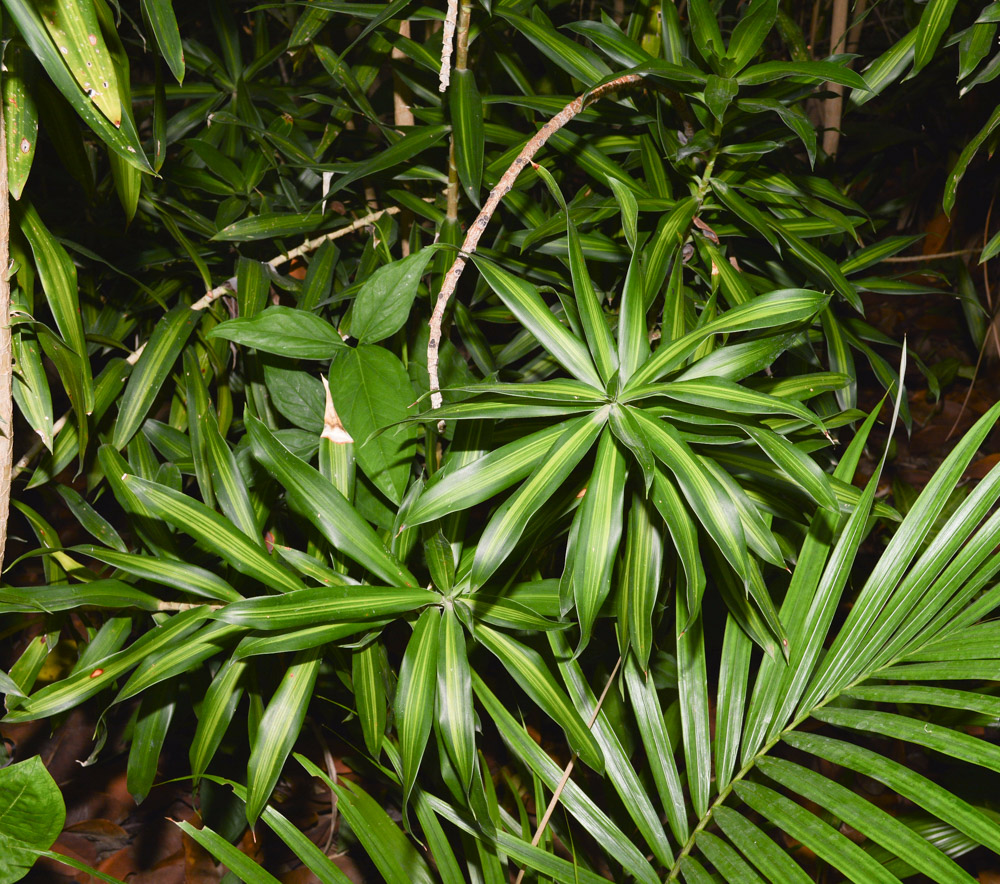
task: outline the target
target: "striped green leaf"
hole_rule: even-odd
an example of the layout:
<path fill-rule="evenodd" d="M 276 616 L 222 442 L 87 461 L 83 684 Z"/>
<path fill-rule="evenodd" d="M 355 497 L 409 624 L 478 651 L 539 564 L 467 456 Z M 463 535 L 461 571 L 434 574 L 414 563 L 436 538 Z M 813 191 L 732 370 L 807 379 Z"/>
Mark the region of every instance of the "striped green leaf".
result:
<path fill-rule="evenodd" d="M 509 273 L 490 261 L 476 257 L 475 262 L 485 280 L 517 318 L 535 337 L 542 345 L 568 372 L 579 380 L 603 392 L 604 386 L 585 345 L 558 321 L 532 284 Z"/>
<path fill-rule="evenodd" d="M 38 613 L 68 610 L 78 607 L 128 608 L 133 607 L 143 610 L 156 611 L 158 603 L 155 597 L 115 579 L 108 578 L 77 584 L 56 584 L 26 588 L 7 587 L 0 589 L 0 613 Z"/>
<path fill-rule="evenodd" d="M 594 467 L 588 482 L 584 498 L 575 518 L 576 534 L 574 553 L 567 567 L 571 572 L 573 598 L 580 627 L 580 649 L 587 645 L 598 613 L 611 588 L 611 578 L 622 530 L 626 464 L 625 459 L 610 428 L 605 427 L 598 445 Z"/>
<path fill-rule="evenodd" d="M 189 751 L 189 759 L 193 775 L 197 779 L 204 773 L 215 754 L 232 720 L 243 692 L 241 681 L 247 665 L 244 661 L 230 659 L 224 661 L 213 678 L 198 709 L 198 721 Z"/>
<path fill-rule="evenodd" d="M 475 764 L 475 716 L 472 697 L 471 675 L 466 646 L 465 632 L 454 610 L 446 606 L 443 612 L 439 627 L 437 671 L 437 726 L 450 761 L 463 788 L 469 791 Z"/>
<path fill-rule="evenodd" d="M 187 821 L 176 822 L 176 824 L 186 836 L 201 846 L 206 852 L 220 861 L 234 875 L 247 884 L 280 884 L 279 880 L 256 863 L 252 858 L 207 826 L 197 828 Z"/>
<path fill-rule="evenodd" d="M 131 491 L 158 517 L 176 526 L 199 542 L 202 546 L 218 555 L 239 571 L 278 591 L 284 592 L 304 588 L 302 582 L 289 571 L 269 557 L 266 552 L 224 518 L 198 501 L 171 488 L 131 475 L 124 475 L 122 480 L 126 488 Z"/>
<path fill-rule="evenodd" d="M 704 628 L 701 613 L 689 610 L 683 593 L 678 593 L 675 603 L 675 625 L 677 640 L 677 686 L 680 704 L 683 746 L 691 805 L 700 819 L 705 816 L 710 795 L 711 771 L 710 731 Z"/>
<path fill-rule="evenodd" d="M 483 117 L 483 104 L 476 83 L 474 70 L 469 69 L 453 71 L 449 93 L 449 100 L 454 142 L 455 161 L 459 179 L 473 205 L 479 206 L 479 191 L 482 178 L 484 142 Z"/>
<path fill-rule="evenodd" d="M 642 671 L 647 671 L 653 644 L 652 616 L 660 588 L 663 550 L 662 523 L 656 516 L 652 503 L 633 491 L 627 521 L 625 550 L 618 580 L 619 609 L 618 626 L 620 634 L 624 624 L 627 640 Z M 621 650 L 625 654 L 625 642 L 620 642 Z"/>
<path fill-rule="evenodd" d="M 356 585 L 312 587 L 294 590 L 277 596 L 261 596 L 227 604 L 212 615 L 218 619 L 263 630 L 285 629 L 310 625 L 320 621 L 353 621 L 402 613 L 442 601 L 441 597 L 433 591 L 420 589 Z"/>
<path fill-rule="evenodd" d="M 421 495 L 405 515 L 405 524 L 409 526 L 423 524 L 489 499 L 529 475 L 566 429 L 569 424 L 555 424 L 496 449 L 464 466 L 452 471 L 442 470 L 426 486 Z M 588 421 L 587 417 L 575 418 L 575 423 L 582 424 Z"/>
<path fill-rule="evenodd" d="M 560 688 L 538 652 L 505 634 L 481 624 L 476 627 L 476 639 L 491 651 L 525 692 L 564 732 L 571 748 L 589 766 L 600 773 L 604 771 L 604 760 L 599 744 L 580 714 L 565 693 Z"/>
<path fill-rule="evenodd" d="M 186 305 L 180 304 L 167 313 L 156 326 L 129 378 L 125 391 L 119 400 L 119 413 L 115 425 L 112 443 L 113 447 L 120 450 L 126 445 L 146 419 L 152 405 L 200 317 Z"/>
<path fill-rule="evenodd" d="M 605 77 L 611 74 L 610 70 L 597 54 L 558 32 L 547 21 L 528 18 L 501 6 L 495 11 L 520 32 L 544 55 L 554 64 L 582 82 L 585 87 L 593 87 Z"/>
<path fill-rule="evenodd" d="M 176 642 L 180 642 L 189 634 L 200 626 L 210 613 L 206 606 L 201 606 L 177 614 L 146 632 L 128 648 L 97 661 L 94 669 L 76 673 L 39 690 L 7 715 L 6 722 L 27 721 L 48 716 L 72 708 L 108 687 L 148 656 Z"/>
<path fill-rule="evenodd" d="M 792 76 L 811 83 L 833 82 L 858 90 L 866 90 L 868 86 L 864 78 L 840 63 L 824 61 L 797 62 L 793 61 L 773 61 L 757 64 L 745 69 L 737 78 L 740 86 L 755 86 Z"/>
<path fill-rule="evenodd" d="M 622 395 L 628 395 L 634 389 L 655 382 L 672 369 L 676 368 L 708 337 L 714 334 L 772 328 L 805 320 L 814 315 L 827 302 L 827 296 L 818 292 L 801 289 L 784 289 L 762 295 L 746 304 L 731 309 L 686 335 L 662 345 L 647 362 L 634 373 Z"/>
<path fill-rule="evenodd" d="M 2 87 L 9 193 L 15 200 L 20 199 L 32 165 L 38 138 L 38 110 L 32 87 L 38 75 L 33 55 L 21 41 L 13 40 L 7 45 L 4 54 L 5 75 Z"/>
<path fill-rule="evenodd" d="M 352 682 L 354 690 L 356 708 L 366 748 L 375 760 L 380 757 L 387 719 L 387 702 L 383 667 L 384 649 L 379 641 L 373 641 L 352 653 Z"/>
<path fill-rule="evenodd" d="M 497 509 L 484 530 L 476 551 L 470 576 L 474 588 L 481 587 L 500 566 L 517 544 L 529 520 L 556 491 L 586 454 L 596 439 L 606 418 L 607 409 L 603 408 L 584 419 L 565 426 L 563 433 L 551 447 L 544 458 L 516 492 Z"/>
<path fill-rule="evenodd" d="M 931 60 L 945 30 L 950 22 L 952 14 L 957 4 L 957 0 L 929 0 L 922 12 L 916 31 L 916 37 L 914 45 L 913 70 L 914 75 L 924 68 Z"/>
<path fill-rule="evenodd" d="M 749 4 L 733 31 L 726 54 L 726 59 L 732 63 L 733 69 L 737 72 L 746 66 L 755 56 L 773 27 L 778 12 L 778 0 L 757 0 Z"/>
<path fill-rule="evenodd" d="M 725 806 L 718 806 L 713 813 L 713 818 L 725 835 L 761 873 L 766 881 L 780 881 L 789 884 L 810 884 L 812 878 L 793 860 L 784 847 L 777 844 L 757 826 L 749 821 L 742 814 Z"/>
<path fill-rule="evenodd" d="M 782 436 L 764 428 L 747 425 L 743 428 L 746 433 L 777 466 L 798 484 L 821 506 L 833 512 L 839 512 L 840 505 L 828 477 L 820 468 L 815 461 L 800 448 Z"/>
<path fill-rule="evenodd" d="M 246 816 L 251 825 L 255 823 L 268 800 L 299 734 L 313 693 L 313 689 L 322 659 L 322 649 L 313 648 L 299 652 L 285 673 L 267 707 L 255 734 L 247 770 L 247 789 Z"/>
<path fill-rule="evenodd" d="M 634 250 L 625 279 L 618 325 L 619 385 L 624 386 L 637 367 L 647 359 L 650 353 L 646 314 L 646 304 L 641 267 L 641 253 Z"/>
<path fill-rule="evenodd" d="M 404 808 L 409 800 L 424 753 L 433 722 L 437 686 L 438 652 L 440 629 L 440 611 L 436 608 L 428 608 L 419 617 L 407 645 L 401 665 L 394 707 L 397 731 L 399 735 Z"/>
<path fill-rule="evenodd" d="M 335 548 L 393 585 L 414 587 L 418 585 L 416 578 L 390 554 L 373 530 L 323 475 L 290 452 L 262 422 L 247 414 L 246 422 L 254 455 L 285 487 L 290 503 L 316 526 Z"/>
<path fill-rule="evenodd" d="M 849 96 L 849 105 L 857 107 L 874 98 L 900 77 L 909 65 L 914 56 L 918 28 L 914 28 L 870 64 L 864 71 L 864 77 L 868 90 L 853 89 Z"/>
<path fill-rule="evenodd" d="M 149 23 L 161 54 L 166 61 L 178 84 L 183 82 L 185 71 L 185 64 L 182 44 L 173 5 L 169 0 L 142 0 L 142 7 L 145 17 Z"/>

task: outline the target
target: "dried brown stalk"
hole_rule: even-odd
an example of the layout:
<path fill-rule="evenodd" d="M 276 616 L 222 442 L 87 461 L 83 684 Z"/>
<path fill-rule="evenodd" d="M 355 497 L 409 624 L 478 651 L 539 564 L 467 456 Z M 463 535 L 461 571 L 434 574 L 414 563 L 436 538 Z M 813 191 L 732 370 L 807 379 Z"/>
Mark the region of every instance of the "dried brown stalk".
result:
<path fill-rule="evenodd" d="M 6 151 L 6 137 L 3 120 L 0 113 L 0 570 L 2 568 L 8 525 L 13 452 L 12 361 L 12 336 L 10 322 L 9 240 L 10 226 L 8 178 Z"/>
<path fill-rule="evenodd" d="M 457 23 L 457 33 L 455 57 L 455 71 L 463 71 L 467 69 L 469 31 L 471 20 L 471 4 L 466 0 L 462 0 Z M 448 183 L 446 191 L 446 218 L 450 221 L 457 221 L 459 197 L 459 180 L 455 157 L 454 132 L 450 139 L 448 165 Z"/>
<path fill-rule="evenodd" d="M 569 761 L 544 813 L 537 827 L 531 842 L 531 846 L 537 846 L 572 772 L 577 756 L 574 754 Z M 620 656 L 599 698 L 588 724 L 588 728 L 592 728 L 601 710 L 604 700 L 624 659 Z M 515 880 L 515 884 L 521 884 L 526 870 L 522 867 Z"/>
<path fill-rule="evenodd" d="M 446 275 L 429 323 L 430 329 L 427 356 L 432 408 L 440 407 L 442 400 L 439 384 L 439 350 L 445 309 L 456 288 L 468 259 L 476 250 L 486 227 L 502 200 L 512 189 L 518 176 L 552 135 L 573 119 L 586 107 L 603 97 L 623 89 L 637 86 L 643 82 L 643 77 L 636 74 L 626 74 L 577 97 L 541 127 L 527 143 L 493 189 L 479 214 L 469 229 L 460 251 Z"/>

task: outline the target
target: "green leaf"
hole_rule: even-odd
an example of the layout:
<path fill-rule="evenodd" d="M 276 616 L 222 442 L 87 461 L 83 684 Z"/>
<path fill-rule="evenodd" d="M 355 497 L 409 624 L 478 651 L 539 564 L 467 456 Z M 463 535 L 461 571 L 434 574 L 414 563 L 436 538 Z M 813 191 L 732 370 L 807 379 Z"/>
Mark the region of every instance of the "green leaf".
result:
<path fill-rule="evenodd" d="M 396 356 L 388 350 L 369 344 L 361 344 L 356 348 L 348 350 L 336 359 L 330 369 L 330 387 L 336 411 L 346 429 L 355 441 L 355 454 L 359 465 L 371 481 L 394 503 L 399 504 L 409 484 L 410 466 L 414 448 L 414 427 L 399 424 L 412 414 L 412 388 L 406 370 Z"/>
<path fill-rule="evenodd" d="M 213 613 L 212 617 L 229 623 L 249 626 L 259 630 L 274 630 L 308 626 L 320 622 L 352 621 L 398 614 L 440 602 L 442 596 L 430 590 L 360 585 L 311 587 L 295 590 L 276 596 L 260 596 L 228 604 Z"/>
<path fill-rule="evenodd" d="M 634 389 L 657 380 L 672 369 L 678 367 L 682 361 L 696 349 L 703 340 L 713 334 L 771 328 L 808 319 L 824 306 L 828 296 L 818 292 L 801 289 L 784 289 L 759 296 L 746 304 L 733 308 L 678 339 L 662 345 L 647 362 L 638 369 L 622 394 L 626 395 Z"/>
<path fill-rule="evenodd" d="M 917 28 L 914 28 L 870 64 L 864 71 L 867 90 L 854 89 L 850 94 L 849 103 L 852 107 L 858 107 L 878 95 L 889 85 L 900 77 L 914 56 Z"/>
<path fill-rule="evenodd" d="M 580 626 L 580 650 L 588 643 L 593 625 L 602 604 L 610 591 L 612 570 L 615 560 L 622 531 L 622 526 L 626 463 L 612 432 L 605 426 L 598 446 L 595 463 L 576 520 L 577 531 L 573 559 L 566 565 L 571 571 L 573 597 Z"/>
<path fill-rule="evenodd" d="M 256 733 L 247 770 L 247 789 L 246 816 L 251 825 L 255 823 L 268 800 L 302 727 L 322 660 L 322 648 L 311 648 L 298 653 L 286 671 L 265 712 Z"/>
<path fill-rule="evenodd" d="M 782 738 L 792 746 L 853 770 L 884 784 L 905 798 L 952 825 L 979 843 L 996 853 L 1000 848 L 1000 826 L 996 822 L 940 784 L 923 776 L 905 765 L 860 746 L 816 734 L 790 732 Z"/>
<path fill-rule="evenodd" d="M 324 222 L 324 216 L 318 210 L 309 213 L 297 214 L 274 213 L 270 212 L 251 217 L 244 218 L 229 224 L 214 234 L 211 239 L 215 241 L 247 242 L 265 239 L 270 239 L 312 232 Z"/>
<path fill-rule="evenodd" d="M 757 53 L 774 25 L 778 10 L 778 0 L 754 0 L 745 9 L 730 38 L 726 59 L 732 62 L 734 71 L 738 72 L 746 66 Z"/>
<path fill-rule="evenodd" d="M 304 588 L 302 582 L 284 567 L 278 564 L 260 547 L 227 520 L 200 502 L 182 493 L 134 475 L 124 475 L 122 480 L 126 488 L 134 493 L 156 516 L 180 528 L 209 550 L 217 554 L 239 571 L 281 592 Z"/>
<path fill-rule="evenodd" d="M 74 109 L 105 144 L 142 172 L 152 172 L 128 114 L 120 115 L 120 127 L 99 110 L 80 86 L 47 32 L 44 21 L 36 4 L 22 0 L 5 0 L 5 6 L 15 23 L 17 30 L 27 43 L 36 59 L 42 64 L 52 81 Z M 101 34 L 99 28 L 93 31 L 83 31 L 84 41 L 89 46 L 88 33 Z M 83 6 L 75 2 L 73 6 Z"/>
<path fill-rule="evenodd" d="M 119 400 L 119 413 L 115 425 L 112 446 L 119 451 L 126 445 L 145 420 L 152 405 L 200 317 L 186 305 L 180 304 L 167 313 L 154 328 L 153 332 L 129 378 L 126 388 Z"/>
<path fill-rule="evenodd" d="M 290 503 L 316 526 L 334 547 L 393 585 L 415 587 L 419 583 L 407 569 L 392 557 L 373 530 L 326 477 L 290 452 L 261 421 L 248 414 L 245 419 L 255 458 L 284 485 Z"/>
<path fill-rule="evenodd" d="M 742 580 L 748 580 L 746 540 L 742 526 L 732 501 L 712 475 L 703 467 L 694 453 L 671 425 L 648 417 L 642 410 L 632 408 L 631 413 L 636 419 L 654 454 L 672 472 L 691 508 Z"/>
<path fill-rule="evenodd" d="M 385 652 L 380 642 L 372 641 L 352 653 L 352 682 L 354 690 L 356 707 L 366 747 L 373 758 L 378 759 L 381 754 L 387 719 L 386 692 L 383 670 L 384 666 L 383 659 Z"/>
<path fill-rule="evenodd" d="M 82 553 L 137 577 L 204 598 L 222 601 L 237 601 L 242 597 L 224 580 L 213 572 L 195 565 L 166 558 L 124 552 L 86 544 L 70 547 L 69 551 Z"/>
<path fill-rule="evenodd" d="M 544 55 L 554 64 L 583 83 L 585 87 L 592 87 L 611 73 L 610 69 L 595 53 L 556 31 L 551 25 L 527 18 L 505 7 L 499 7 L 494 11 L 518 30 Z"/>
<path fill-rule="evenodd" d="M 1000 107 L 998 105 L 980 131 L 966 144 L 947 178 L 942 201 L 942 205 L 946 214 L 950 215 L 955 202 L 958 185 L 972 159 L 982 145 L 986 140 L 1000 124 Z"/>
<path fill-rule="evenodd" d="M 327 199 L 357 180 L 369 178 L 376 173 L 393 167 L 410 160 L 438 142 L 449 131 L 449 127 L 441 125 L 415 128 L 406 133 L 403 137 L 387 148 L 378 151 L 373 159 L 352 165 L 352 169 L 337 179 L 326 193 Z"/>
<path fill-rule="evenodd" d="M 452 74 L 449 96 L 450 113 L 453 130 L 455 161 L 459 179 L 471 202 L 478 207 L 480 203 L 479 192 L 482 178 L 484 149 L 483 104 L 476 83 L 474 70 L 469 69 L 456 69 Z"/>
<path fill-rule="evenodd" d="M 899 884 L 899 880 L 872 857 L 840 832 L 791 800 L 768 788 L 754 783 L 743 781 L 735 785 L 736 794 L 753 809 L 760 812 L 841 872 L 850 880 L 872 882 L 876 884 Z"/>
<path fill-rule="evenodd" d="M 625 682 L 631 704 L 659 798 L 665 810 L 671 831 L 679 843 L 685 843 L 689 838 L 688 807 L 676 763 L 675 756 L 653 680 L 648 674 L 640 671 L 634 659 L 631 655 L 625 664 Z"/>
<path fill-rule="evenodd" d="M 868 86 L 865 80 L 858 74 L 840 63 L 824 61 L 797 62 L 773 61 L 755 65 L 744 70 L 736 79 L 741 86 L 755 86 L 788 77 L 796 77 L 808 82 L 818 83 L 830 81 L 858 90 L 867 90 Z"/>
<path fill-rule="evenodd" d="M 714 820 L 729 839 L 761 872 L 766 881 L 778 881 L 789 884 L 810 884 L 813 879 L 804 872 L 794 861 L 783 846 L 779 846 L 759 828 L 738 812 L 724 806 L 718 806 L 713 813 Z M 770 818 L 769 812 L 764 818 Z"/>
<path fill-rule="evenodd" d="M 763 758 L 758 761 L 758 767 L 764 774 L 795 793 L 827 810 L 848 825 L 889 850 L 896 856 L 936 881 L 969 884 L 971 877 L 956 864 L 909 827 L 864 798 L 822 775 L 796 764 L 777 758 Z"/>
<path fill-rule="evenodd" d="M 193 775 L 197 779 L 204 773 L 219 747 L 233 717 L 243 692 L 241 681 L 247 666 L 246 661 L 231 659 L 224 661 L 215 675 L 198 708 L 198 722 L 189 750 L 189 759 Z"/>
<path fill-rule="evenodd" d="M 581 381 L 603 391 L 604 387 L 585 345 L 557 320 L 532 284 L 509 273 L 490 261 L 474 255 L 473 260 L 486 281 L 516 317 L 536 338 L 547 351 L 572 375 Z"/>
<path fill-rule="evenodd" d="M 277 879 L 257 864 L 254 860 L 209 827 L 196 828 L 187 821 L 180 821 L 175 824 L 189 837 L 222 863 L 238 880 L 251 884 L 281 884 Z"/>
<path fill-rule="evenodd" d="M 624 283 L 618 326 L 619 385 L 624 386 L 637 367 L 647 360 L 650 352 L 648 331 L 646 320 L 646 304 L 641 265 L 641 252 L 635 250 L 632 256 Z"/>
<path fill-rule="evenodd" d="M 21 205 L 20 228 L 31 248 L 40 281 L 57 327 L 65 345 L 77 356 L 83 394 L 81 413 L 90 414 L 94 408 L 93 383 L 78 298 L 77 276 L 76 269 L 68 253 L 49 231 L 30 202 Z"/>
<path fill-rule="evenodd" d="M 675 602 L 675 626 L 677 638 L 677 687 L 679 696 L 686 774 L 694 812 L 702 819 L 706 813 L 710 794 L 711 764 L 709 725 L 709 712 L 703 620 L 698 612 L 689 610 L 683 593 L 678 593 Z"/>
<path fill-rule="evenodd" d="M 426 485 L 421 495 L 405 515 L 405 525 L 412 526 L 423 524 L 490 499 L 530 474 L 568 426 L 587 422 L 589 417 L 580 417 L 564 424 L 558 424 L 535 432 L 500 447 L 456 470 L 442 470 Z"/>
<path fill-rule="evenodd" d="M 564 431 L 522 486 L 497 509 L 484 530 L 476 551 L 470 576 L 474 589 L 482 586 L 503 562 L 517 544 L 531 517 L 555 492 L 582 459 L 595 441 L 606 418 L 606 407 L 583 419 L 563 425 Z"/>
<path fill-rule="evenodd" d="M 305 310 L 272 305 L 251 318 L 238 317 L 221 323 L 210 330 L 205 337 L 209 339 L 223 339 L 285 357 L 326 360 L 336 355 L 347 348 L 335 327 L 318 316 Z"/>
<path fill-rule="evenodd" d="M 491 651 L 525 692 L 564 732 L 571 748 L 589 766 L 600 773 L 604 771 L 604 760 L 599 744 L 579 712 L 558 685 L 538 652 L 505 634 L 481 624 L 476 627 L 476 637 L 487 649 Z"/>
<path fill-rule="evenodd" d="M 726 48 L 721 33 L 716 15 L 709 0 L 691 0 L 689 7 L 689 14 L 692 36 L 699 51 L 706 61 L 711 62 L 724 56 Z"/>
<path fill-rule="evenodd" d="M 377 801 L 370 796 L 358 785 L 347 779 L 341 779 L 335 784 L 326 773 L 300 754 L 295 756 L 311 776 L 320 778 L 337 797 L 338 812 L 342 814 L 387 884 L 434 884 L 435 880 L 418 851 Z"/>
<path fill-rule="evenodd" d="M 127 789 L 137 804 L 142 803 L 152 787 L 160 755 L 174 711 L 176 686 L 173 682 L 160 682 L 143 693 L 136 719 L 127 765 Z"/>
<path fill-rule="evenodd" d="M 428 246 L 413 254 L 379 268 L 364 281 L 352 307 L 351 315 L 350 334 L 363 343 L 375 343 L 393 335 L 407 322 L 421 278 L 436 250 L 435 246 Z"/>
<path fill-rule="evenodd" d="M 399 736 L 403 776 L 403 800 L 404 810 L 409 800 L 433 723 L 437 682 L 440 610 L 428 607 L 420 616 L 407 645 L 400 669 L 395 701 L 396 726 Z"/>
<path fill-rule="evenodd" d="M 453 609 L 446 606 L 440 621 L 438 643 L 437 678 L 437 726 L 450 761 L 463 788 L 469 791 L 475 766 L 475 716 L 472 697 L 471 672 L 468 659 L 464 629 Z"/>
<path fill-rule="evenodd" d="M 728 77 L 722 77 L 710 75 L 705 88 L 705 103 L 715 118 L 721 122 L 726 110 L 739 91 L 739 85 L 735 79 Z"/>
<path fill-rule="evenodd" d="M 619 607 L 619 631 L 622 632 L 622 622 L 626 623 L 628 641 L 642 670 L 647 672 L 653 645 L 653 629 L 652 618 L 659 591 L 662 567 L 663 541 L 661 525 L 655 516 L 652 502 L 644 499 L 637 492 L 633 492 L 627 522 L 625 551 L 618 579 Z"/>
<path fill-rule="evenodd" d="M 38 138 L 38 110 L 32 87 L 38 75 L 34 58 L 26 46 L 19 41 L 11 41 L 7 46 L 4 53 L 5 76 L 2 84 L 3 112 L 5 128 L 9 194 L 16 200 L 20 199 L 32 165 Z"/>
<path fill-rule="evenodd" d="M 21 880 L 32 866 L 41 850 L 47 850 L 55 841 L 62 830 L 66 814 L 61 792 L 38 755 L 0 769 L 0 805 L 5 809 L 0 818 L 0 881 L 6 883 Z"/>
<path fill-rule="evenodd" d="M 182 43 L 171 0 L 142 0 L 142 7 L 144 14 L 150 25 L 160 52 L 166 61 L 172 73 L 179 83 L 183 82 L 185 71 L 185 64 Z"/>
<path fill-rule="evenodd" d="M 941 38 L 951 19 L 952 14 L 957 4 L 957 0 L 929 0 L 922 12 L 917 28 L 916 38 L 914 46 L 913 74 L 917 73 L 930 62 Z"/>

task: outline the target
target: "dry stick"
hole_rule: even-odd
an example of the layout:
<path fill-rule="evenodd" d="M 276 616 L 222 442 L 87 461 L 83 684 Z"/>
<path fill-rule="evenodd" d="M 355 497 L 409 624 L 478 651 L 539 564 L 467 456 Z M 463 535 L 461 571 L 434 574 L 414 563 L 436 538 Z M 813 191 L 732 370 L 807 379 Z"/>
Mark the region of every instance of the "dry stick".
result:
<path fill-rule="evenodd" d="M 825 84 L 827 91 L 834 93 L 836 97 L 827 100 L 824 105 L 824 122 L 823 149 L 828 156 L 836 155 L 839 145 L 841 120 L 842 122 L 844 85 L 837 83 L 829 82 Z M 834 0 L 831 20 L 830 55 L 838 52 L 845 37 L 848 12 L 848 0 Z"/>
<path fill-rule="evenodd" d="M 561 778 L 539 823 L 531 842 L 532 847 L 537 846 L 572 772 L 577 755 L 573 754 L 565 769 Z M 588 728 L 593 728 L 607 694 L 624 659 L 620 656 L 599 698 L 593 713 L 588 723 Z M 515 880 L 515 884 L 521 884 L 526 869 L 522 868 Z"/>
<path fill-rule="evenodd" d="M 409 103 L 411 97 L 409 88 L 399 76 L 398 72 L 393 68 L 393 77 L 394 124 L 397 128 L 401 126 L 415 126 L 415 119 Z M 399 33 L 401 37 L 410 38 L 411 33 L 410 21 L 405 20 L 400 22 Z M 399 48 L 394 46 L 391 53 L 392 60 L 406 58 L 406 54 Z"/>
<path fill-rule="evenodd" d="M 427 360 L 432 408 L 439 408 L 442 402 L 439 384 L 439 351 L 444 313 L 450 299 L 454 293 L 468 259 L 475 251 L 488 223 L 502 200 L 510 192 L 520 173 L 551 136 L 579 114 L 586 106 L 607 95 L 622 89 L 635 86 L 643 82 L 642 75 L 628 74 L 617 78 L 573 100 L 546 123 L 525 145 L 517 157 L 501 177 L 468 232 L 458 255 L 446 275 L 429 323 L 430 333 L 427 351 Z"/>
<path fill-rule="evenodd" d="M 969 255 L 981 253 L 982 249 L 977 248 L 973 248 L 934 253 L 926 255 L 894 256 L 882 259 L 882 263 L 918 263 L 924 261 L 928 261 Z"/>
<path fill-rule="evenodd" d="M 323 243 L 340 238 L 367 226 L 385 215 L 394 215 L 401 211 L 400 207 L 392 206 L 379 211 L 371 213 L 344 227 L 310 240 L 284 254 L 274 257 L 267 262 L 268 266 L 275 268 L 318 249 Z M 196 311 L 203 311 L 219 298 L 235 291 L 234 279 L 230 279 L 208 292 L 190 308 Z M 11 470 L 10 480 L 16 479 L 43 449 L 44 444 L 38 437 Z M 53 424 L 52 433 L 53 439 L 65 426 L 69 416 L 68 411 Z M 129 364 L 135 366 L 145 347 L 144 343 L 125 359 Z M 0 248 L 0 258 L 4 253 L 6 239 Z M 0 329 L 0 342 L 2 342 L 3 329 Z M 3 153 L 2 147 L 3 143 L 0 139 L 0 153 Z M 0 169 L 4 160 L 0 159 Z"/>
<path fill-rule="evenodd" d="M 445 92 L 450 84 L 451 62 L 453 51 L 454 34 L 456 29 L 459 11 L 458 0 L 448 0 L 447 10 L 443 28 L 442 41 L 441 67 L 439 81 L 439 92 Z"/>
<path fill-rule="evenodd" d="M 10 227 L 8 173 L 4 124 L 0 113 L 0 570 L 2 568 L 8 525 L 13 452 L 12 359 L 12 335 L 10 323 L 9 238 Z"/>

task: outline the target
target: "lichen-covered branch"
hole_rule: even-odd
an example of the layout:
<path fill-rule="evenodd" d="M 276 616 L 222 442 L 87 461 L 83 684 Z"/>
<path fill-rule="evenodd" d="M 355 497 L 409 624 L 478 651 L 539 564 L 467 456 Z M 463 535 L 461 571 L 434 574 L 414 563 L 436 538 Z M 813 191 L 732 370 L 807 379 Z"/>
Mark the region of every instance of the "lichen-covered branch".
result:
<path fill-rule="evenodd" d="M 6 137 L 3 120 L 0 113 L 0 570 L 2 568 L 7 532 L 12 474 L 13 444 L 12 366 L 12 335 L 10 321 L 9 241 L 10 223 Z"/>

